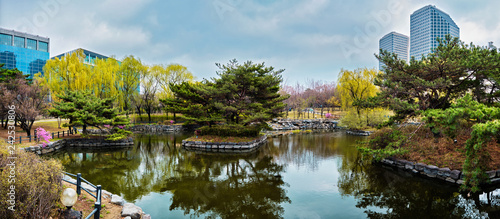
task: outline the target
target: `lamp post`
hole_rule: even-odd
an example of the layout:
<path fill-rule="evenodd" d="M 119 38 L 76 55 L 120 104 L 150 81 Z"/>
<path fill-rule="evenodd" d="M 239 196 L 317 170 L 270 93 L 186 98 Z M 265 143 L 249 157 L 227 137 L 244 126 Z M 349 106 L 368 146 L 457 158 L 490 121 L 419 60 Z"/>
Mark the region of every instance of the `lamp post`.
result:
<path fill-rule="evenodd" d="M 67 207 L 67 209 L 63 211 L 62 210 L 61 218 L 70 219 L 81 219 L 82 217 L 82 213 L 78 211 L 71 209 L 74 204 L 76 203 L 78 195 L 77 194 L 75 190 L 71 188 L 66 188 L 63 192 L 60 199 L 63 205 Z"/>

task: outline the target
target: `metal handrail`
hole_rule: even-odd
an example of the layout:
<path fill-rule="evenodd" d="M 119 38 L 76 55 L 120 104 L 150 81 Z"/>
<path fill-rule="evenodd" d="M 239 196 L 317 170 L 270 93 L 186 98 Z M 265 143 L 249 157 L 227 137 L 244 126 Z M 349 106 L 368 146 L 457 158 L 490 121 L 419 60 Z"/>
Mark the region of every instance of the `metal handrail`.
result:
<path fill-rule="evenodd" d="M 96 201 L 94 205 L 94 210 L 85 218 L 88 219 L 93 215 L 95 219 L 99 219 L 100 217 L 101 204 L 102 194 L 102 189 L 100 184 L 96 186 L 91 183 L 82 177 L 81 178 L 81 173 L 73 174 L 66 172 L 63 173 L 70 176 L 78 177 L 76 178 L 77 182 L 76 184 L 67 180 L 64 179 L 62 180 L 71 184 L 76 185 L 77 189 L 77 194 L 80 195 L 81 193 L 81 189 L 82 189 L 90 195 L 94 197 Z M 88 184 L 97 190 L 95 195 L 91 192 L 81 186 L 81 184 L 82 180 Z"/>

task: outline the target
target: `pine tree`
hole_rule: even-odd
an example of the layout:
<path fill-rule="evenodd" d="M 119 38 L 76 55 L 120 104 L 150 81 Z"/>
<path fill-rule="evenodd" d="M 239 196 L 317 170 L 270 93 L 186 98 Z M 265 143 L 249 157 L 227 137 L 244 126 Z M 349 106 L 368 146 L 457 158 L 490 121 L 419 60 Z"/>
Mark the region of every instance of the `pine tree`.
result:
<path fill-rule="evenodd" d="M 231 60 L 227 65 L 216 64 L 220 69 L 217 73 L 221 78 L 195 83 L 191 83 L 185 82 L 177 85 L 173 84 L 169 85 L 175 97 L 162 99 L 161 100 L 169 111 L 181 113 L 184 119 L 188 121 L 210 126 L 220 122 L 227 124 L 231 124 L 247 126 L 252 125 L 259 125 L 276 117 L 281 116 L 285 105 L 283 102 L 289 96 L 282 96 L 279 92 L 279 86 L 282 81 L 281 73 L 285 70 L 276 70 L 272 67 L 265 67 L 264 63 L 255 64 L 250 61 L 240 64 L 235 60 Z"/>
<path fill-rule="evenodd" d="M 83 126 L 83 133 L 86 134 L 86 127 L 92 126 L 101 129 L 101 125 L 109 124 L 116 125 L 124 125 L 128 123 L 124 118 L 117 117 L 118 113 L 116 108 L 113 108 L 113 98 L 107 98 L 101 99 L 96 97 L 89 91 L 67 91 L 62 95 L 57 95 L 60 101 L 54 103 L 54 108 L 49 110 L 49 113 L 53 116 L 69 119 L 69 126 Z"/>

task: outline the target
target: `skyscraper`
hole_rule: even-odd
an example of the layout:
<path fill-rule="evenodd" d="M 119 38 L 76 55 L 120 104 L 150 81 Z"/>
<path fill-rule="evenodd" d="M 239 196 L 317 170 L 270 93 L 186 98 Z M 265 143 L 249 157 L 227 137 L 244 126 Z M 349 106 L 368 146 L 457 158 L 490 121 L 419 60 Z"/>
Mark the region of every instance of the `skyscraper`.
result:
<path fill-rule="evenodd" d="M 408 62 L 408 57 L 409 37 L 407 36 L 393 31 L 387 34 L 379 40 L 379 49 L 384 50 L 397 54 L 398 58 L 402 59 Z M 379 62 L 379 70 L 382 70 L 383 65 L 384 66 L 382 62 Z"/>
<path fill-rule="evenodd" d="M 16 68 L 21 71 L 26 75 L 30 75 L 33 79 L 33 75 L 39 72 L 43 73 L 43 67 L 49 58 L 49 38 L 42 37 L 26 33 L 0 28 L 0 63 L 5 64 L 2 68 L 12 69 Z"/>
<path fill-rule="evenodd" d="M 459 37 L 459 28 L 448 14 L 438 9 L 434 6 L 428 5 L 412 13 L 410 17 L 410 57 L 415 57 L 415 59 L 420 60 L 423 54 L 425 57 L 427 54 L 432 52 L 432 49 L 436 48 L 439 44 L 436 39 L 437 37 L 444 39 L 447 34 L 449 34 L 453 37 Z"/>

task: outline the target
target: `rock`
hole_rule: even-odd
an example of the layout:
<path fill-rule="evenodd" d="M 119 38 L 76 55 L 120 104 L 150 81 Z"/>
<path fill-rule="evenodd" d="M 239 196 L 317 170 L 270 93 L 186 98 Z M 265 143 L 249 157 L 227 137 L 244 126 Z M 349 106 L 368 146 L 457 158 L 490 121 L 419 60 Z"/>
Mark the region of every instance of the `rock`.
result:
<path fill-rule="evenodd" d="M 132 219 L 130 218 L 132 217 L 128 216 L 123 219 Z"/>
<path fill-rule="evenodd" d="M 458 184 L 464 184 L 464 181 L 460 179 L 455 182 Z"/>
<path fill-rule="evenodd" d="M 122 214 L 121 216 L 124 217 L 130 216 L 131 218 L 132 219 L 140 219 L 142 214 L 143 213 L 141 208 L 131 203 L 127 203 L 123 205 Z"/>
<path fill-rule="evenodd" d="M 383 163 L 390 165 L 392 165 L 394 162 L 388 159 L 383 159 L 382 162 Z"/>
<path fill-rule="evenodd" d="M 491 178 L 495 178 L 496 176 L 496 171 L 486 171 L 486 173 L 489 177 L 491 180 Z"/>
<path fill-rule="evenodd" d="M 431 165 L 427 165 L 429 166 L 424 167 L 424 173 L 428 176 L 432 178 L 435 178 L 437 176 L 438 168 L 438 167 Z"/>
<path fill-rule="evenodd" d="M 415 169 L 419 171 L 424 171 L 424 167 L 428 166 L 427 165 L 422 163 L 418 163 L 416 164 L 415 165 Z"/>
<path fill-rule="evenodd" d="M 443 177 L 445 177 L 445 178 L 450 176 L 450 169 L 448 168 L 439 168 L 437 172 L 437 174 Z"/>
<path fill-rule="evenodd" d="M 454 170 L 450 172 L 450 177 L 455 180 L 459 179 L 461 174 L 462 173 L 458 170 Z"/>
<path fill-rule="evenodd" d="M 111 197 L 111 203 L 116 204 L 122 206 L 124 205 L 124 201 L 125 202 L 123 198 L 117 195 L 114 195 L 114 193 Z"/>
<path fill-rule="evenodd" d="M 414 165 L 413 162 L 407 162 L 405 165 L 405 169 L 412 170 L 414 169 Z"/>
<path fill-rule="evenodd" d="M 451 178 L 452 177 L 448 177 L 445 179 L 447 182 L 454 183 L 457 181 Z"/>
<path fill-rule="evenodd" d="M 500 183 L 500 178 L 494 178 L 496 179 L 491 179 L 491 183 L 494 184 Z"/>
<path fill-rule="evenodd" d="M 148 214 L 146 214 L 142 216 L 142 219 L 151 219 L 151 216 Z"/>

